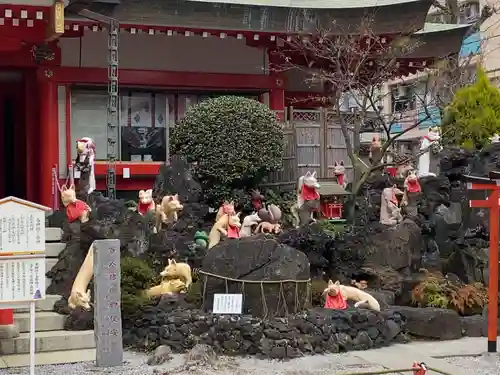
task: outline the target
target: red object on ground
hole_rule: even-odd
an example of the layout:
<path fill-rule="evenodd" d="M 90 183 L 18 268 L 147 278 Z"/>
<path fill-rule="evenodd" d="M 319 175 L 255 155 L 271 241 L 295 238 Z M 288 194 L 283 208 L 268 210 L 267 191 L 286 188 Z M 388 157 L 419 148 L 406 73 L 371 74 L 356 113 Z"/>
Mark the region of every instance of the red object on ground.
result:
<path fill-rule="evenodd" d="M 0 311 L 0 325 L 10 325 L 14 323 L 13 313 L 13 309 L 3 309 L 1 310 Z"/>
<path fill-rule="evenodd" d="M 416 369 L 414 370 L 413 371 L 414 375 L 426 375 L 426 371 L 427 371 L 426 367 L 424 363 L 414 363 L 412 367 Z"/>

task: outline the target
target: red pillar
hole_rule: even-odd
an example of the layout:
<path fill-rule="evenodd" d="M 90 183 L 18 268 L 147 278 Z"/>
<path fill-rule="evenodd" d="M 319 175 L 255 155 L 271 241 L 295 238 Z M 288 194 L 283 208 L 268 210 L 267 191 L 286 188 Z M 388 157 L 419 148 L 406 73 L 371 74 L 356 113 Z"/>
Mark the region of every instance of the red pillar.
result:
<path fill-rule="evenodd" d="M 39 108 L 40 117 L 39 122 L 39 142 L 41 149 L 39 154 L 40 160 L 38 165 L 39 171 L 39 193 L 38 202 L 43 205 L 50 207 L 53 201 L 52 182 L 52 169 L 58 162 L 58 114 L 57 91 L 57 86 L 51 79 L 53 72 L 48 68 L 39 69 L 37 76 L 38 80 Z"/>
<path fill-rule="evenodd" d="M 30 70 L 25 72 L 24 77 L 25 114 L 26 138 L 26 180 L 27 200 L 32 201 L 38 200 L 37 193 L 36 181 L 38 181 L 38 165 L 39 161 L 36 155 L 38 155 L 40 151 L 37 147 L 38 143 L 36 141 L 39 135 L 38 132 L 38 101 L 33 97 L 37 98 L 37 85 L 36 70 Z"/>
<path fill-rule="evenodd" d="M 280 71 L 281 62 L 281 58 L 279 54 L 272 50 L 268 50 L 268 56 L 269 74 L 276 79 L 277 88 L 271 89 L 269 92 L 269 108 L 277 112 L 278 118 L 283 121 L 285 117 L 285 99 L 284 80 L 281 72 Z"/>
<path fill-rule="evenodd" d="M 495 202 L 490 209 L 490 226 L 489 231 L 490 233 L 489 272 L 488 318 L 488 352 L 497 353 L 498 317 L 498 286 L 499 264 L 499 213 L 499 201 L 500 191 L 494 190 L 488 198 L 493 202 Z"/>
<path fill-rule="evenodd" d="M 490 184 L 468 183 L 467 188 L 470 190 L 491 190 L 491 193 L 486 200 L 470 200 L 469 203 L 471 208 L 489 208 L 489 274 L 488 297 L 488 336 L 487 349 L 488 353 L 497 353 L 498 317 L 498 289 L 499 267 L 499 235 L 500 213 L 500 185 L 496 185 L 500 180 L 493 180 Z"/>

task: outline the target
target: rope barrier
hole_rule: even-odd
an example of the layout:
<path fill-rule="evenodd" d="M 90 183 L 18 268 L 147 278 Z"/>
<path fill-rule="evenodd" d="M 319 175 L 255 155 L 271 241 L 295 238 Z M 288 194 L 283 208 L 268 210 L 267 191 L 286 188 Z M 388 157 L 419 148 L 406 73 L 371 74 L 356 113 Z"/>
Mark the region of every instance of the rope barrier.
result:
<path fill-rule="evenodd" d="M 435 368 L 429 367 L 424 363 L 414 363 L 412 368 L 394 369 L 389 369 L 363 372 L 341 373 L 336 375 L 378 375 L 389 374 L 410 372 L 414 375 L 426 375 L 427 371 L 431 371 L 443 375 L 453 375 L 453 374 L 439 370 Z"/>
<path fill-rule="evenodd" d="M 290 283 L 306 283 L 311 281 L 311 279 L 310 278 L 305 280 L 294 280 L 290 279 L 282 280 L 266 280 L 262 281 L 256 280 L 244 280 L 227 277 L 215 274 L 200 270 L 198 270 L 198 273 L 204 275 L 224 280 L 234 282 L 238 282 L 242 283 L 242 282 L 250 284 L 267 284 Z"/>
<path fill-rule="evenodd" d="M 245 295 L 245 284 L 251 284 L 260 285 L 260 289 L 262 306 L 262 314 L 264 318 L 267 318 L 269 314 L 269 308 L 265 296 L 264 285 L 275 284 L 279 284 L 280 288 L 276 307 L 276 311 L 283 310 L 285 315 L 288 315 L 290 312 L 287 305 L 285 292 L 283 284 L 288 283 L 295 283 L 294 312 L 298 312 L 300 308 L 299 289 L 298 284 L 306 283 L 306 292 L 305 303 L 309 303 L 312 295 L 311 290 L 311 279 L 303 280 L 293 280 L 289 279 L 285 280 L 266 280 L 262 281 L 256 280 L 242 280 L 215 274 L 199 270 L 198 269 L 198 274 L 204 276 L 203 281 L 203 291 L 202 300 L 204 305 L 205 303 L 206 294 L 208 279 L 209 276 L 224 281 L 225 290 L 226 294 L 229 293 L 229 287 L 228 282 L 241 283 L 241 293 Z"/>

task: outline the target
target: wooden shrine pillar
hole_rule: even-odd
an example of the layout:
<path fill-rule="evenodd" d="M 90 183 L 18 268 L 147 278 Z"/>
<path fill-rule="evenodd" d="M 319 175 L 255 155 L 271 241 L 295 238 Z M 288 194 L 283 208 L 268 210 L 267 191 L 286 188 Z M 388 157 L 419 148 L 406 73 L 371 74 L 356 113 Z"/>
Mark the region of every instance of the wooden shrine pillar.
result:
<path fill-rule="evenodd" d="M 490 195 L 484 200 L 469 200 L 471 208 L 489 208 L 489 274 L 488 297 L 488 353 L 497 353 L 498 313 L 498 293 L 499 251 L 499 234 L 500 200 L 500 172 L 490 172 L 490 178 L 481 178 L 470 176 L 465 176 L 470 180 L 476 181 L 467 183 L 468 190 L 487 190 L 491 191 Z"/>

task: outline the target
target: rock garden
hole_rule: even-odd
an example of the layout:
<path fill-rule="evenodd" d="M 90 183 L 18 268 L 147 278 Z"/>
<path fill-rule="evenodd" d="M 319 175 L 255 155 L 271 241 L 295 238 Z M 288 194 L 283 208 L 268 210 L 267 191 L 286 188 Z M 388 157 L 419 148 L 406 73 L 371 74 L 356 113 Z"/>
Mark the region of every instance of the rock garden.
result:
<path fill-rule="evenodd" d="M 446 340 L 486 334 L 485 308 L 487 304 L 488 256 L 488 216 L 481 210 L 468 208 L 474 193 L 467 192 L 463 175 L 487 176 L 489 171 L 500 168 L 500 143 L 493 143 L 476 152 L 448 146 L 439 151 L 439 173 L 419 176 L 411 171 L 395 175 L 383 172 L 370 175 L 355 194 L 335 201 L 345 206 L 341 217 L 325 217 L 323 198 L 327 184 L 316 180 L 314 173 L 308 173 L 290 190 L 266 187 L 265 175 L 278 168 L 282 152 L 282 131 L 270 110 L 256 102 L 240 98 L 223 97 L 199 104 L 174 132 L 171 148 L 176 155 L 162 167 L 154 185 L 140 192 L 138 204 L 107 198 L 100 192 L 77 185 L 76 197 L 88 206 L 88 219 L 71 220 L 65 208 L 49 217 L 49 225 L 63 228 L 65 247 L 57 263 L 46 275 L 53 280 L 46 293 L 64 296 L 56 305 L 57 312 L 67 315 L 66 330 L 81 330 L 93 328 L 93 302 L 87 308 L 81 304 L 85 291 L 75 290 L 74 282 L 93 242 L 99 239 L 119 238 L 121 246 L 121 300 L 124 345 L 140 350 L 152 350 L 161 345 L 168 345 L 174 352 L 184 352 L 199 344 L 209 345 L 218 353 L 290 358 L 318 353 L 364 350 L 418 338 Z M 214 294 L 243 294 L 242 314 L 213 314 Z M 235 113 L 247 121 L 240 134 L 216 127 L 222 123 L 233 124 Z M 334 184 L 348 193 L 350 187 L 340 169 Z M 189 281 L 178 269 L 189 264 Z M 419 191 L 408 188 L 416 175 Z"/>

